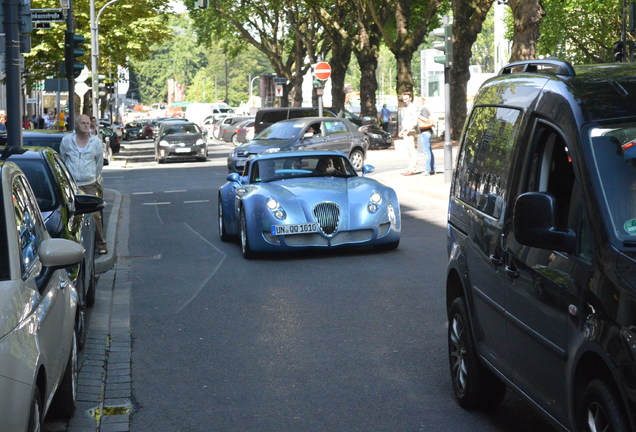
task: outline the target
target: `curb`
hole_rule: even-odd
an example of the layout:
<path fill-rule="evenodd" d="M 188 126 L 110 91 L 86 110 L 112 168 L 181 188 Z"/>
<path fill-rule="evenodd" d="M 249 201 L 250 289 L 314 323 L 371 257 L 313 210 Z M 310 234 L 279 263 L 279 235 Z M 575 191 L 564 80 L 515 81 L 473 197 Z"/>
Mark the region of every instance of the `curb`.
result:
<path fill-rule="evenodd" d="M 97 255 L 95 262 L 95 270 L 96 274 L 101 274 L 106 272 L 113 268 L 116 260 L 116 241 L 121 201 L 121 192 L 111 189 L 104 189 L 104 197 L 109 194 L 114 194 L 113 202 L 110 209 L 108 209 L 108 224 L 105 228 L 108 253 L 103 255 Z M 103 201 L 107 202 L 106 197 Z"/>

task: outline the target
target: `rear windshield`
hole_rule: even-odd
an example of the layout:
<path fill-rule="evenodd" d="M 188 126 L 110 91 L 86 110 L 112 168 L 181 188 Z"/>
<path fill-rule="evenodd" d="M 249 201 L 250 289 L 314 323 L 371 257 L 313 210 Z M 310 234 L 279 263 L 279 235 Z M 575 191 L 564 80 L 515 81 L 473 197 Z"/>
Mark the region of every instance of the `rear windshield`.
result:
<path fill-rule="evenodd" d="M 592 153 L 595 168 L 591 174 L 594 182 L 598 187 L 601 203 L 608 217 L 612 234 L 627 247 L 636 247 L 636 121 L 626 123 L 602 125 L 591 128 L 589 133 Z"/>
<path fill-rule="evenodd" d="M 55 187 L 47 169 L 46 164 L 43 160 L 35 160 L 17 159 L 13 160 L 22 170 L 26 176 L 37 200 L 38 205 L 41 211 L 53 211 L 57 206 L 57 198 L 55 192 Z"/>

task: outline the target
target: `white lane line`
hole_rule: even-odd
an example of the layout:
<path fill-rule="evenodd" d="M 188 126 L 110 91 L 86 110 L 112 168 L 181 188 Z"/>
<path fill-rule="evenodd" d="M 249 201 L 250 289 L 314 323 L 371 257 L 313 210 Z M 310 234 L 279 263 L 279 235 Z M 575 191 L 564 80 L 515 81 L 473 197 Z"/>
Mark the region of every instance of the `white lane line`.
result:
<path fill-rule="evenodd" d="M 142 203 L 142 205 L 154 206 L 163 205 L 168 205 L 172 203 L 170 202 L 151 202 L 147 203 Z"/>
<path fill-rule="evenodd" d="M 149 195 L 154 193 L 150 191 L 149 191 L 147 192 L 133 192 L 132 195 Z"/>
<path fill-rule="evenodd" d="M 164 193 L 176 193 L 185 192 L 188 190 L 166 190 L 168 191 L 164 191 Z"/>
<path fill-rule="evenodd" d="M 190 200 L 188 201 L 183 201 L 184 204 L 195 203 L 205 203 L 211 201 L 209 200 Z"/>

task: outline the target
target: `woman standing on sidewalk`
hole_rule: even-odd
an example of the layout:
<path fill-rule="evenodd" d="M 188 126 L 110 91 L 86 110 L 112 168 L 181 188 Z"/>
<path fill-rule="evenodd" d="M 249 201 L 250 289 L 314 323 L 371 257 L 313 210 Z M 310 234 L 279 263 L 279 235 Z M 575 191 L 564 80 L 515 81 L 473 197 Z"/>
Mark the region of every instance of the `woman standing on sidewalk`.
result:
<path fill-rule="evenodd" d="M 90 133 L 90 118 L 86 115 L 80 115 L 77 119 L 76 130 L 74 134 L 66 135 L 62 140 L 60 147 L 60 154 L 67 167 L 75 180 L 82 193 L 103 197 L 101 181 L 101 175 L 103 164 L 103 150 L 102 143 L 99 137 Z M 96 250 L 98 254 L 107 254 L 107 248 L 103 233 L 103 227 L 101 213 L 96 211 L 93 215 L 96 227 Z"/>

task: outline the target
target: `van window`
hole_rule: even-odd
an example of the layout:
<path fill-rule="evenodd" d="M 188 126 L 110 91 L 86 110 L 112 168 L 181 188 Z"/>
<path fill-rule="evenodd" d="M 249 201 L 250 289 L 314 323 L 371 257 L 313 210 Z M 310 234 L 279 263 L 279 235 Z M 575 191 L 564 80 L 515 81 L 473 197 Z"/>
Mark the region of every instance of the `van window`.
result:
<path fill-rule="evenodd" d="M 278 111 L 280 110 L 273 110 L 275 111 L 267 112 L 263 113 L 261 120 L 261 123 L 266 124 L 272 124 L 277 122 L 283 120 L 287 119 L 287 115 L 288 111 L 286 110 Z"/>
<path fill-rule="evenodd" d="M 474 109 L 467 127 L 467 131 L 458 161 L 458 170 L 456 177 L 460 183 L 455 189 L 455 194 L 457 198 L 495 218 L 499 218 L 502 213 L 508 185 L 508 175 L 514 143 L 518 136 L 521 117 L 521 112 L 516 109 L 487 106 Z"/>
<path fill-rule="evenodd" d="M 291 119 L 293 118 L 314 117 L 318 116 L 318 110 L 311 108 L 307 108 L 309 109 L 297 109 L 289 110 L 289 117 L 287 117 Z"/>

